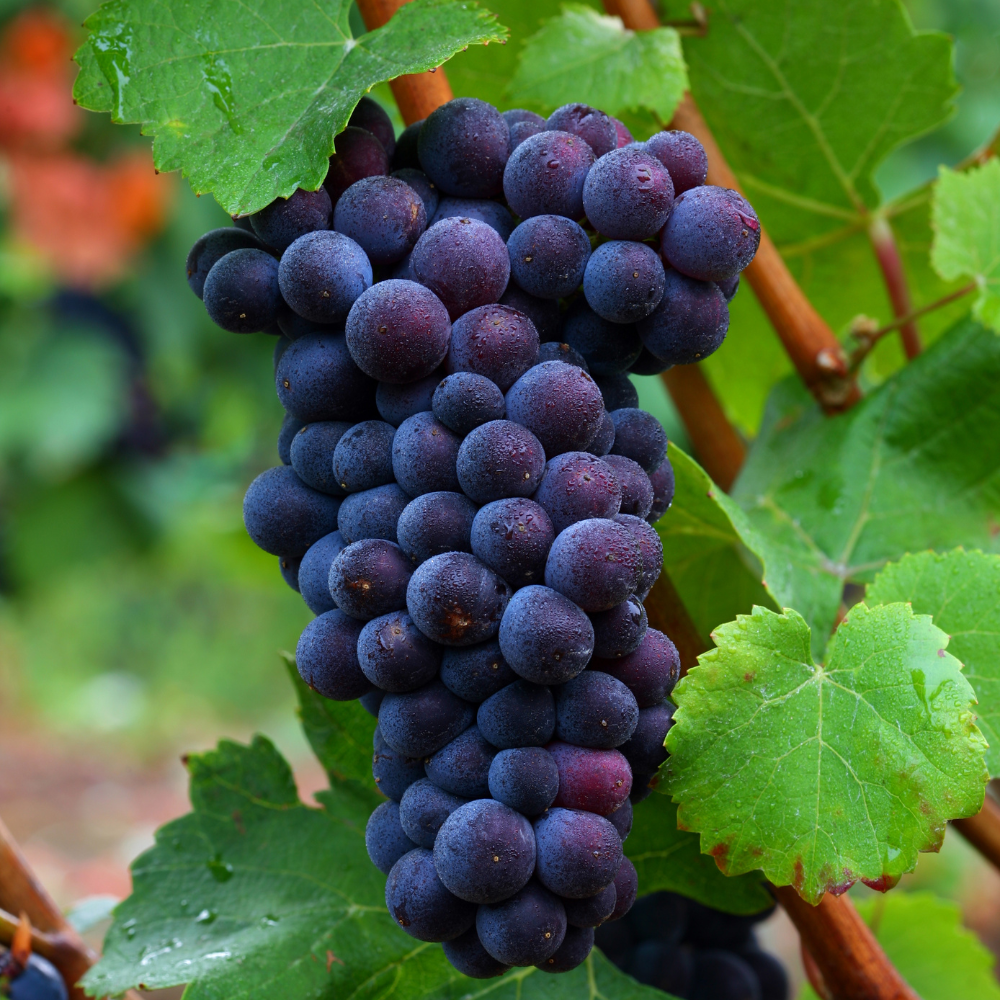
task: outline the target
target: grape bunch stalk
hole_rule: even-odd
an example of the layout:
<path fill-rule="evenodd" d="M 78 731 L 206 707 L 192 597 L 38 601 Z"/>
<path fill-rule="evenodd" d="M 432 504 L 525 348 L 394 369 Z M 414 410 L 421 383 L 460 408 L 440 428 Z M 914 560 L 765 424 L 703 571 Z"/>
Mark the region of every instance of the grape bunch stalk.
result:
<path fill-rule="evenodd" d="M 592 950 L 596 926 L 623 918 L 637 897 L 637 874 L 621 847 L 631 828 L 633 804 L 647 795 L 663 760 L 680 662 L 671 639 L 648 626 L 643 602 L 661 571 L 663 548 L 652 525 L 671 504 L 674 484 L 663 427 L 642 409 L 630 377 L 698 361 L 718 349 L 728 329 L 728 304 L 759 244 L 760 228 L 752 207 L 736 192 L 704 184 L 707 157 L 693 135 L 670 131 L 636 143 L 621 122 L 585 104 L 566 105 L 548 117 L 459 97 L 396 136 L 378 104 L 364 98 L 336 142 L 324 188 L 297 192 L 200 239 L 188 256 L 188 280 L 217 324 L 230 331 L 276 333 L 275 384 L 286 414 L 277 445 L 282 463 L 254 479 L 243 504 L 246 528 L 316 615 L 297 642 L 297 669 L 312 689 L 333 700 L 357 699 L 376 718 L 372 776 L 386 800 L 373 811 L 365 835 L 371 861 L 387 875 L 386 906 L 400 927 L 418 940 L 442 942 L 449 961 L 465 975 L 487 979 L 519 965 L 560 973 L 577 967 Z"/>

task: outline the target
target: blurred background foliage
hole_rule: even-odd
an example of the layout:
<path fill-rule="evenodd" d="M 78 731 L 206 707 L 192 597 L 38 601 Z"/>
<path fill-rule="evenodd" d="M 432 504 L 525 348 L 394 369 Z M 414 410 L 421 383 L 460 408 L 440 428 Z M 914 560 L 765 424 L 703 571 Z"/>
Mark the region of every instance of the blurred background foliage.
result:
<path fill-rule="evenodd" d="M 275 559 L 256 550 L 243 531 L 240 500 L 250 478 L 277 461 L 275 441 L 282 413 L 272 387 L 271 337 L 235 337 L 214 327 L 184 281 L 184 256 L 200 233 L 229 221 L 213 201 L 195 198 L 181 179 L 154 175 L 147 139 L 73 107 L 69 95 L 74 68 L 69 59 L 90 4 L 69 0 L 56 8 L 0 4 L 0 529 L 0 718 L 18 716 L 59 735 L 122 750 L 142 760 L 261 728 L 287 747 L 297 740 L 290 692 L 276 653 L 293 647 L 310 613 L 280 579 Z M 964 89 L 949 124 L 892 155 L 877 176 L 886 195 L 898 195 L 933 177 L 939 163 L 954 164 L 985 142 L 1000 117 L 1000 7 L 995 0 L 907 0 L 916 27 L 942 29 L 956 37 L 956 73 Z M 512 31 L 508 45 L 469 49 L 447 65 L 455 93 L 473 92 L 500 104 L 522 42 L 559 9 L 556 0 L 485 0 Z M 788 369 L 772 335 L 749 323 L 743 335 L 737 309 L 731 338 L 742 338 L 739 358 L 760 357 L 748 376 L 758 400 Z M 637 379 L 643 405 L 657 413 L 683 446 L 685 439 L 658 379 Z M 724 398 L 736 373 L 725 364 L 726 344 L 710 374 Z M 744 409 L 741 425 L 751 431 L 756 418 Z M 378 98 L 390 106 L 389 88 L 379 88 Z M 749 290 L 738 299 L 755 309 Z"/>

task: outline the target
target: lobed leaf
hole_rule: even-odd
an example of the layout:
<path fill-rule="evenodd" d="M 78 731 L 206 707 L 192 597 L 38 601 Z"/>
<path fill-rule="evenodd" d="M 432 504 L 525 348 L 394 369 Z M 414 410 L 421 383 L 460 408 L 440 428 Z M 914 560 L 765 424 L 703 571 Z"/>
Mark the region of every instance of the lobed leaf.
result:
<path fill-rule="evenodd" d="M 325 178 L 335 135 L 344 128 L 357 101 L 375 85 L 401 75 L 432 69 L 467 45 L 503 40 L 506 34 L 493 15 L 464 0 L 411 0 L 383 27 L 354 40 L 348 22 L 350 0 L 328 0 L 295 7 L 293 17 L 281 0 L 256 0 L 249 6 L 229 0 L 192 4 L 177 0 L 107 0 L 85 23 L 91 35 L 76 56 L 80 69 L 73 96 L 83 107 L 110 112 L 117 123 L 140 123 L 145 133 L 154 136 L 154 162 L 160 171 L 182 170 L 197 194 L 211 192 L 231 214 L 249 214 L 300 187 L 315 191 Z"/>
<path fill-rule="evenodd" d="M 1000 333 L 1000 162 L 990 158 L 986 163 L 965 172 L 959 172 L 941 166 L 933 202 L 934 241 L 931 251 L 931 263 L 943 278 L 953 280 L 960 277 L 973 278 L 980 289 L 972 312 L 985 324 Z"/>
<path fill-rule="evenodd" d="M 987 774 L 983 761 L 985 742 L 973 719 L 974 694 L 956 659 L 946 651 L 947 637 L 927 616 L 918 616 L 902 603 L 870 608 L 859 603 L 850 612 L 830 641 L 824 666 L 813 662 L 808 622 L 790 608 L 780 615 L 760 607 L 715 631 L 716 649 L 704 654 L 673 692 L 678 709 L 668 738 L 670 787 L 681 828 L 701 833 L 701 847 L 729 876 L 759 869 L 775 884 L 792 886 L 813 905 L 828 891 L 841 892 L 857 880 L 885 890 L 915 865 L 918 852 L 939 849 L 947 819 L 974 814 L 981 808 Z"/>
<path fill-rule="evenodd" d="M 886 566 L 867 589 L 866 601 L 869 605 L 908 602 L 915 613 L 931 615 L 936 625 L 950 636 L 949 651 L 963 663 L 965 675 L 978 696 L 977 723 L 989 744 L 986 761 L 991 777 L 1000 776 L 1000 556 L 958 549 L 942 554 L 927 552 L 904 556 L 900 561 Z"/>

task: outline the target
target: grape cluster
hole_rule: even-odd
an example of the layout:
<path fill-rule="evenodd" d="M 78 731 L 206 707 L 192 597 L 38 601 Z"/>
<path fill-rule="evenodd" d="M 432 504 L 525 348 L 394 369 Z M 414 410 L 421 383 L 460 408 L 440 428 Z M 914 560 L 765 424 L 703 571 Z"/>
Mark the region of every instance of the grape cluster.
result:
<path fill-rule="evenodd" d="M 598 928 L 595 941 L 611 961 L 640 982 L 660 989 L 683 1000 L 789 1000 L 789 983 L 785 969 L 775 957 L 759 948 L 752 927 L 772 914 L 773 908 L 751 916 L 738 916 L 715 910 L 670 892 L 657 892 L 639 899 L 625 920 Z"/>
<path fill-rule="evenodd" d="M 253 481 L 243 503 L 246 528 L 316 615 L 296 646 L 297 669 L 314 690 L 335 700 L 357 699 L 377 719 L 372 776 L 386 799 L 371 815 L 365 839 L 373 863 L 387 874 L 386 905 L 399 926 L 419 940 L 441 942 L 454 967 L 483 979 L 519 965 L 566 972 L 587 958 L 598 926 L 625 916 L 635 900 L 638 878 L 621 845 L 663 759 L 680 659 L 669 637 L 648 627 L 643 601 L 661 572 L 662 546 L 652 524 L 668 509 L 674 488 L 664 429 L 639 407 L 629 371 L 654 372 L 703 357 L 719 346 L 728 326 L 727 304 L 760 239 L 756 216 L 736 193 L 705 186 L 705 152 L 684 132 L 636 144 L 621 123 L 586 105 L 567 105 L 548 118 L 461 97 L 395 138 L 385 113 L 366 98 L 338 138 L 324 189 L 293 195 L 198 241 L 188 260 L 189 280 L 215 321 L 228 330 L 276 332 L 275 385 L 286 415 L 277 446 L 282 462 Z"/>

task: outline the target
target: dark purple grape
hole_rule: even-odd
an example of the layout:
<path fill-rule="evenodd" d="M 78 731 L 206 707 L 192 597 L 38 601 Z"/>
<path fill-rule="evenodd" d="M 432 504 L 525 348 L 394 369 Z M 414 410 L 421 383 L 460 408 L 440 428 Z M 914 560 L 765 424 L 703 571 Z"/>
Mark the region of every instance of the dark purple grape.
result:
<path fill-rule="evenodd" d="M 279 570 L 284 580 L 290 588 L 297 592 L 300 591 L 298 580 L 298 575 L 301 563 L 302 557 L 293 557 L 281 556 L 279 559 Z"/>
<path fill-rule="evenodd" d="M 456 465 L 461 439 L 434 417 L 432 412 L 423 412 L 408 418 L 397 428 L 393 443 L 393 472 L 401 488 L 413 498 L 426 493 L 442 491 L 457 492 L 459 487 Z"/>
<path fill-rule="evenodd" d="M 617 659 L 631 653 L 639 646 L 647 632 L 647 614 L 641 601 L 633 595 L 611 609 L 590 615 L 595 635 L 595 646 L 594 650 L 595 664 L 597 659 Z"/>
<path fill-rule="evenodd" d="M 375 398 L 379 414 L 389 423 L 397 427 L 410 417 L 422 412 L 430 411 L 433 393 L 444 374 L 441 369 L 430 375 L 411 383 L 400 385 L 380 382 L 377 388 Z"/>
<path fill-rule="evenodd" d="M 434 845 L 434 862 L 442 882 L 458 897 L 477 904 L 495 903 L 508 898 L 519 891 L 529 880 L 535 865 L 535 844 L 531 824 L 526 818 L 502 803 L 491 799 L 480 799 L 468 803 L 455 810 L 442 825 Z"/>
<path fill-rule="evenodd" d="M 612 518 L 618 513 L 621 502 L 621 489 L 611 468 L 602 460 L 587 452 L 572 451 L 557 456 L 546 463 L 544 476 L 534 496 L 535 503 L 545 509 L 556 535 L 575 522 L 593 518 Z"/>
<path fill-rule="evenodd" d="M 281 294 L 289 306 L 302 317 L 323 324 L 338 324 L 346 318 L 355 300 L 372 285 L 373 277 L 370 263 L 363 249 L 349 237 L 335 231 L 317 231 L 301 236 L 284 252 L 277 273 Z"/>
<path fill-rule="evenodd" d="M 674 201 L 674 190 L 670 175 L 656 157 L 637 144 L 615 150 L 599 159 L 588 174 L 583 191 L 583 203 L 590 224 L 606 237 L 613 240 L 641 241 L 655 236 L 669 219 Z"/>
<path fill-rule="evenodd" d="M 630 796 L 630 800 L 636 805 L 648 797 L 659 780 L 658 771 L 639 773 L 633 769 L 633 786 Z"/>
<path fill-rule="evenodd" d="M 393 158 L 396 146 L 395 130 L 388 114 L 378 102 L 364 95 L 354 109 L 348 122 L 349 126 L 368 130 L 373 133 L 383 147 L 390 160 Z"/>
<path fill-rule="evenodd" d="M 446 219 L 431 227 L 420 237 L 411 255 L 411 269 L 417 281 L 431 289 L 445 305 L 453 321 L 471 309 L 497 301 L 507 287 L 510 268 L 506 247 L 499 235 L 491 226 L 477 220 L 463 217 Z"/>
<path fill-rule="evenodd" d="M 312 333 L 329 334 L 335 334 L 341 332 L 337 324 L 316 323 L 301 316 L 295 312 L 283 300 L 279 305 L 277 321 L 278 328 L 282 331 L 283 339 L 293 341 Z"/>
<path fill-rule="evenodd" d="M 552 738 L 555 724 L 555 712 L 553 698 L 549 688 L 518 679 L 488 698 L 480 704 L 477 714 L 477 723 L 482 734 L 491 744 L 499 749 L 509 749 L 534 746 L 544 746 Z"/>
<path fill-rule="evenodd" d="M 448 351 L 451 325 L 446 308 L 432 291 L 413 281 L 390 279 L 374 285 L 358 298 L 351 310 L 346 323 L 346 341 L 354 360 L 363 371 L 384 383 L 411 383 L 431 375 L 443 361 Z"/>
<path fill-rule="evenodd" d="M 265 249 L 255 234 L 236 228 L 225 227 L 209 231 L 197 240 L 188 255 L 186 263 L 187 280 L 191 290 L 202 299 L 205 281 L 210 270 L 215 263 L 230 252 L 240 249 Z"/>
<path fill-rule="evenodd" d="M 654 134 L 645 144 L 645 149 L 657 158 L 668 170 L 672 178 L 675 195 L 678 196 L 687 190 L 704 184 L 708 168 L 707 156 L 701 142 L 690 133 L 678 130 L 665 130 Z"/>
<path fill-rule="evenodd" d="M 659 257 L 653 248 L 644 243 L 625 241 L 611 241 L 600 245 L 590 258 L 583 280 L 584 293 L 587 301 L 596 314 L 608 321 L 618 324 L 631 324 L 649 315 L 662 299 L 665 288 L 665 272 Z"/>
<path fill-rule="evenodd" d="M 397 138 L 395 151 L 392 157 L 392 167 L 393 171 L 405 168 L 421 169 L 418 154 L 418 138 L 425 119 L 422 119 L 407 126 Z"/>
<path fill-rule="evenodd" d="M 274 555 L 295 557 L 302 556 L 313 543 L 336 529 L 337 513 L 340 504 L 339 500 L 314 490 L 303 483 L 289 466 L 279 466 L 266 470 L 254 479 L 246 491 L 243 507 L 244 524 L 251 538 L 261 549 Z"/>
<path fill-rule="evenodd" d="M 735 951 L 751 946 L 753 942 L 753 925 L 766 917 L 773 909 L 760 914 L 746 915 L 732 914 L 711 908 L 691 900 L 687 900 L 688 918 L 684 940 L 698 949 L 720 948 L 730 951 Z"/>
<path fill-rule="evenodd" d="M 291 465 L 291 444 L 296 434 L 305 426 L 304 422 L 286 413 L 283 419 L 277 442 L 277 450 L 280 461 L 285 465 Z M 288 341 L 284 346 L 288 347 Z"/>
<path fill-rule="evenodd" d="M 620 455 L 608 454 L 602 458 L 613 470 L 622 488 L 622 501 L 620 513 L 633 515 L 639 518 L 645 518 L 653 507 L 653 488 L 648 476 L 641 467 L 633 460 Z"/>
<path fill-rule="evenodd" d="M 315 617 L 301 634 L 296 649 L 296 663 L 300 676 L 313 689 L 325 697 L 338 701 L 350 701 L 363 695 L 371 689 L 371 684 L 360 669 L 356 649 L 362 623 L 335 609 Z"/>
<path fill-rule="evenodd" d="M 434 556 L 453 551 L 470 552 L 471 548 L 470 534 L 477 507 L 461 493 L 443 492 L 424 493 L 408 503 L 400 516 L 397 526 L 398 543 L 405 553 L 418 565 Z"/>
<path fill-rule="evenodd" d="M 502 750 L 495 756 L 489 769 L 488 782 L 489 794 L 523 815 L 530 817 L 539 815 L 551 806 L 559 790 L 559 773 L 556 763 L 547 750 L 538 746 L 530 746 Z"/>
<path fill-rule="evenodd" d="M 662 542 L 656 532 L 647 521 L 629 514 L 618 514 L 614 520 L 631 531 L 639 546 L 642 559 L 642 569 L 635 596 L 641 601 L 645 600 L 662 571 L 663 559 L 663 551 Z"/>
<path fill-rule="evenodd" d="M 560 339 L 563 320 L 557 301 L 543 299 L 530 295 L 514 283 L 510 283 L 498 303 L 510 307 L 527 316 L 535 327 L 541 343 L 558 340 Z"/>
<path fill-rule="evenodd" d="M 587 748 L 609 750 L 622 746 L 631 738 L 638 724 L 639 712 L 635 697 L 625 684 L 609 674 L 590 668 L 556 690 L 556 736 L 563 741 Z M 629 792 L 625 791 L 615 803 L 616 807 Z"/>
<path fill-rule="evenodd" d="M 440 942 L 456 938 L 471 928 L 475 921 L 477 907 L 456 897 L 447 890 L 437 875 L 431 850 L 415 849 L 402 857 L 393 867 L 388 876 L 385 893 L 386 905 L 395 922 L 407 933 L 418 940 Z"/>
<path fill-rule="evenodd" d="M 543 578 L 546 555 L 556 535 L 549 517 L 539 504 L 525 498 L 508 498 L 489 503 L 478 512 L 472 525 L 471 540 L 472 550 L 478 558 L 497 573 L 514 588 L 537 582 Z"/>
<path fill-rule="evenodd" d="M 638 721 L 630 739 L 620 746 L 620 751 L 626 758 L 635 774 L 654 774 L 666 759 L 668 755 L 663 743 L 672 725 L 674 708 L 668 701 L 656 706 L 642 709 L 638 712 Z"/>
<path fill-rule="evenodd" d="M 602 458 L 609 453 L 614 443 L 615 428 L 609 414 L 605 411 L 596 435 L 589 446 L 592 454 Z"/>
<path fill-rule="evenodd" d="M 589 366 L 585 358 L 569 344 L 552 341 L 540 344 L 536 363 L 540 364 L 549 361 L 561 361 L 580 368 L 589 373 Z"/>
<path fill-rule="evenodd" d="M 278 397 L 287 412 L 306 423 L 345 419 L 353 421 L 370 413 L 376 384 L 356 366 L 351 358 L 343 335 L 313 334 L 291 343 L 282 356 L 277 367 L 275 380 Z"/>
<path fill-rule="evenodd" d="M 457 477 L 463 491 L 476 503 L 483 504 L 504 498 L 530 496 L 536 489 L 545 466 L 545 453 L 540 442 L 530 430 L 509 420 L 491 421 L 476 428 L 462 441 L 457 458 Z"/>
<path fill-rule="evenodd" d="M 466 435 L 476 427 L 491 420 L 502 419 L 505 414 L 505 402 L 503 393 L 497 385 L 485 376 L 467 371 L 461 371 L 447 376 L 439 384 L 432 398 L 432 408 L 435 415 L 442 423 L 460 435 Z"/>
<path fill-rule="evenodd" d="M 511 153 L 524 141 L 530 137 L 546 130 L 544 125 L 544 121 L 540 124 L 530 120 L 523 120 L 510 125 L 510 134 L 509 149 Z"/>
<path fill-rule="evenodd" d="M 495 636 L 511 593 L 510 587 L 483 563 L 470 553 L 448 552 L 433 557 L 420 564 L 414 572 L 407 590 L 407 606 L 418 628 L 431 639 L 448 646 L 468 646 L 477 644 Z"/>
<path fill-rule="evenodd" d="M 406 588 L 412 572 L 412 564 L 398 546 L 387 540 L 371 538 L 351 543 L 339 553 L 330 568 L 330 590 L 340 609 L 355 618 L 366 621 L 406 607 Z"/>
<path fill-rule="evenodd" d="M 636 361 L 629 369 L 629 373 L 642 376 L 650 376 L 657 375 L 665 371 L 670 369 L 673 365 L 661 361 L 652 354 L 647 347 L 643 346 L 643 349 L 639 357 Z"/>
<path fill-rule="evenodd" d="M 427 849 L 433 848 L 436 836 L 441 826 L 451 813 L 466 803 L 467 800 L 443 790 L 426 777 L 410 785 L 405 791 L 399 804 L 399 816 L 402 829 L 415 845 Z"/>
<path fill-rule="evenodd" d="M 528 218 L 514 229 L 507 242 L 511 276 L 518 286 L 530 294 L 545 299 L 559 299 L 570 295 L 580 286 L 591 255 L 591 244 L 586 232 L 573 220 L 560 215 L 546 214 Z"/>
<path fill-rule="evenodd" d="M 583 810 L 605 816 L 612 814 L 625 802 L 631 789 L 632 777 L 628 762 L 617 750 L 588 748 L 558 741 L 548 744 L 547 749 L 557 765 L 558 773 L 558 793 L 553 804 L 562 808 Z M 588 675 L 589 671 L 568 684 L 573 685 Z"/>
<path fill-rule="evenodd" d="M 63 977 L 54 965 L 46 959 L 36 954 L 29 954 L 23 969 L 19 969 L 17 964 L 5 969 L 5 988 L 4 995 L 12 1000 L 67 1000 L 68 993 Z"/>
<path fill-rule="evenodd" d="M 384 874 L 388 874 L 396 862 L 404 855 L 417 846 L 406 834 L 401 825 L 399 816 L 400 808 L 396 802 L 389 801 L 381 803 L 372 813 L 366 826 L 365 839 L 367 852 L 373 864 Z"/>
<path fill-rule="evenodd" d="M 457 939 L 442 944 L 444 954 L 453 967 L 463 975 L 476 979 L 488 979 L 497 977 L 508 971 L 510 967 L 494 959 L 485 949 L 479 939 L 477 931 L 473 928 Z"/>
<path fill-rule="evenodd" d="M 425 758 L 439 750 L 472 724 L 475 715 L 473 706 L 458 698 L 444 687 L 437 679 L 422 688 L 408 693 L 390 693 L 384 698 L 379 711 L 379 726 L 384 740 L 397 751 L 408 756 Z"/>
<path fill-rule="evenodd" d="M 500 903 L 480 907 L 477 913 L 476 929 L 484 948 L 497 960 L 512 966 L 525 966 L 543 963 L 556 952 L 565 938 L 567 926 L 565 913 L 561 901 L 537 882 L 531 881 L 512 897 Z"/>
<path fill-rule="evenodd" d="M 578 675 L 586 666 L 592 655 L 594 639 L 593 628 L 587 615 L 569 599 L 547 587 L 532 585 L 517 591 L 512 598 L 500 626 L 499 638 L 501 649 L 508 664 L 519 676 L 539 684 L 561 684 Z"/>
<path fill-rule="evenodd" d="M 501 654 L 499 644 L 495 639 L 479 645 L 463 648 L 449 648 L 445 650 L 440 672 L 440 678 L 447 688 L 459 697 L 477 705 L 518 678 L 509 667 Z"/>
<path fill-rule="evenodd" d="M 582 103 L 572 103 L 560 107 L 548 117 L 546 124 L 547 130 L 568 132 L 585 140 L 599 159 L 618 147 L 618 134 L 612 118 L 603 112 Z"/>
<path fill-rule="evenodd" d="M 617 139 L 617 148 L 621 148 L 628 145 L 632 144 L 635 140 L 632 134 L 625 124 L 615 117 L 611 116 L 611 121 L 615 124 Z"/>
<path fill-rule="evenodd" d="M 440 201 L 440 195 L 436 187 L 423 171 L 418 168 L 407 167 L 393 170 L 392 177 L 402 181 L 411 187 L 420 198 L 424 206 L 427 222 L 430 226 Z"/>
<path fill-rule="evenodd" d="M 563 973 L 571 971 L 579 966 L 586 960 L 594 946 L 594 929 L 568 926 L 562 943 L 555 953 L 535 966 L 541 970 L 552 973 Z"/>
<path fill-rule="evenodd" d="M 634 865 L 630 859 L 625 857 L 614 881 L 616 893 L 616 903 L 615 908 L 609 918 L 610 922 L 619 920 L 631 910 L 636 900 L 638 889 L 638 876 Z"/>
<path fill-rule="evenodd" d="M 503 183 L 504 194 L 512 211 L 522 219 L 545 214 L 561 215 L 577 221 L 584 216 L 583 187 L 588 173 L 595 160 L 594 152 L 586 142 L 575 135 L 564 131 L 546 131 L 526 138 L 512 152 L 504 172 Z"/>
<path fill-rule="evenodd" d="M 630 798 L 626 798 L 619 808 L 607 816 L 608 820 L 614 825 L 623 843 L 627 838 L 631 830 L 633 821 L 633 806 Z"/>
<path fill-rule="evenodd" d="M 382 736 L 380 729 L 377 725 L 374 733 L 373 778 L 380 792 L 396 802 L 400 801 L 407 788 L 415 782 L 425 777 L 424 759 L 398 753 L 387 744 Z M 378 692 L 383 701 L 385 696 L 384 692 Z"/>
<path fill-rule="evenodd" d="M 612 520 L 604 518 L 591 518 L 571 524 L 557 536 L 548 555 L 545 572 L 545 583 L 588 612 L 607 611 L 634 593 L 642 567 L 639 547 L 630 531 Z"/>
<path fill-rule="evenodd" d="M 697 362 L 712 354 L 723 342 L 729 326 L 729 311 L 723 294 L 714 282 L 697 280 L 672 269 L 667 269 L 665 294 L 656 310 L 637 325 L 645 347 L 658 359 L 667 364 L 689 364 Z"/>
<path fill-rule="evenodd" d="M 254 233 L 250 221 L 249 216 L 243 216 L 233 215 L 231 218 L 234 227 L 247 232 Z"/>
<path fill-rule="evenodd" d="M 454 323 L 446 365 L 450 373 L 472 372 L 491 379 L 504 393 L 535 363 L 539 344 L 537 331 L 527 316 L 508 307 L 496 303 L 469 310 Z"/>
<path fill-rule="evenodd" d="M 361 670 L 376 687 L 391 693 L 404 693 L 424 686 L 436 677 L 441 661 L 442 650 L 418 631 L 407 612 L 399 611 L 369 621 L 360 632 L 357 645 L 357 654 Z"/>
<path fill-rule="evenodd" d="M 322 421 L 303 425 L 291 440 L 289 450 L 290 464 L 302 481 L 313 488 L 330 495 L 343 496 L 345 492 L 338 482 L 332 467 L 332 459 L 338 443 L 353 425 L 340 421 Z"/>
<path fill-rule="evenodd" d="M 612 454 L 621 455 L 635 461 L 648 473 L 659 466 L 666 456 L 667 439 L 661 423 L 651 414 L 639 408 L 622 408 L 611 411 L 610 415 L 615 427 L 615 440 L 612 450 Z"/>
<path fill-rule="evenodd" d="M 508 158 L 509 130 L 506 122 L 493 106 L 479 99 L 465 97 L 452 100 L 436 109 L 425 120 L 418 139 L 418 153 L 422 169 L 446 195 L 468 198 L 489 198 L 501 193 L 504 168 Z"/>
<path fill-rule="evenodd" d="M 680 676 L 680 659 L 676 647 L 670 639 L 660 631 L 649 629 L 636 649 L 620 658 L 595 660 L 594 667 L 613 675 L 626 684 L 635 696 L 640 708 L 649 708 L 662 703 L 671 693 Z"/>
<path fill-rule="evenodd" d="M 671 506 L 675 489 L 675 478 L 671 463 L 667 457 L 658 467 L 648 474 L 653 489 L 654 497 L 653 504 L 647 516 L 647 521 L 653 525 L 666 511 Z"/>
<path fill-rule="evenodd" d="M 317 615 L 333 610 L 336 606 L 329 589 L 329 572 L 333 561 L 346 544 L 338 531 L 334 531 L 315 542 L 304 555 L 299 566 L 297 580 L 299 590 L 307 606 Z"/>
<path fill-rule="evenodd" d="M 596 377 L 613 375 L 626 371 L 639 355 L 643 347 L 635 325 L 615 323 L 601 317 L 593 311 L 585 300 L 579 300 L 571 307 L 564 324 L 563 335 L 567 342 L 586 359 L 589 371 Z"/>
<path fill-rule="evenodd" d="M 426 763 L 427 776 L 440 788 L 466 799 L 490 798 L 488 778 L 493 760 L 498 752 L 482 735 L 477 726 L 473 725 L 432 756 Z"/>
<path fill-rule="evenodd" d="M 772 955 L 753 947 L 740 952 L 739 956 L 752 970 L 761 987 L 761 1000 L 788 1000 L 790 990 L 787 972 L 781 962 Z"/>
<path fill-rule="evenodd" d="M 661 253 L 674 269 L 694 279 L 713 282 L 731 278 L 747 267 L 755 255 L 760 241 L 760 224 L 752 207 L 737 191 L 708 184 L 690 189 L 678 198 L 661 234 Z"/>
<path fill-rule="evenodd" d="M 279 287 L 279 264 L 271 254 L 262 249 L 248 248 L 233 250 L 217 260 L 206 276 L 203 287 L 203 299 L 210 318 L 220 327 L 233 333 L 251 333 L 265 330 L 276 322 L 281 298 Z"/>
<path fill-rule="evenodd" d="M 521 122 L 531 122 L 544 127 L 545 122 L 545 118 L 535 112 L 524 109 L 510 109 L 502 112 L 502 116 L 507 123 L 508 127 Z"/>
<path fill-rule="evenodd" d="M 399 517 L 411 499 L 394 482 L 350 495 L 342 502 L 338 516 L 338 527 L 346 545 L 366 539 L 383 539 L 390 542 L 398 542 L 397 526 Z"/>
<path fill-rule="evenodd" d="M 386 693 L 376 688 L 373 689 L 358 699 L 359 704 L 364 708 L 366 712 L 377 720 L 378 711 L 385 694 Z"/>
<path fill-rule="evenodd" d="M 298 238 L 310 232 L 329 229 L 332 209 L 331 199 L 325 188 L 321 187 L 316 191 L 307 191 L 299 188 L 290 197 L 277 199 L 250 217 L 251 224 L 255 233 L 264 244 L 280 252 L 284 251 Z"/>
<path fill-rule="evenodd" d="M 423 201 L 414 189 L 397 177 L 373 176 L 361 179 L 344 191 L 337 203 L 334 213 L 334 228 L 352 239 L 364 250 L 373 265 L 386 265 L 396 263 L 408 255 L 427 226 L 428 220 Z"/>
<path fill-rule="evenodd" d="M 590 375 L 581 369 L 555 360 L 530 368 L 511 388 L 507 394 L 508 418 L 528 429 L 537 437 L 549 458 L 567 451 L 585 450 L 596 435 L 604 412 L 603 401 L 599 390 Z"/>
<path fill-rule="evenodd" d="M 749 965 L 740 958 L 730 952 L 719 949 L 710 949 L 695 952 L 693 982 L 689 995 L 692 1000 L 761 1000 L 760 985 Z"/>
<path fill-rule="evenodd" d="M 563 899 L 563 903 L 567 916 L 567 921 L 571 928 L 594 928 L 604 923 L 614 910 L 616 901 L 616 893 L 614 882 L 593 896 L 582 899 Z"/>
<path fill-rule="evenodd" d="M 688 946 L 667 945 L 658 940 L 643 940 L 636 948 L 625 967 L 626 971 L 640 982 L 677 996 L 689 997 L 694 972 L 694 954 Z M 607 927 L 622 927 L 627 925 L 613 922 Z"/>
<path fill-rule="evenodd" d="M 623 857 L 621 842 L 613 825 L 605 818 L 592 813 L 553 807 L 534 823 L 536 846 L 536 876 L 542 884 L 561 897 L 576 899 L 592 896 L 614 881 Z"/>
<path fill-rule="evenodd" d="M 335 447 L 332 452 L 332 472 L 335 483 L 343 493 L 353 493 L 367 490 L 393 482 L 392 463 L 392 446 L 395 430 L 390 424 L 379 420 L 368 420 L 355 424 L 344 431 L 340 431 Z M 338 429 L 344 425 L 331 425 Z"/>
<path fill-rule="evenodd" d="M 334 139 L 335 151 L 330 158 L 330 165 L 324 184 L 334 206 L 343 192 L 358 180 L 371 176 L 386 175 L 389 171 L 389 158 L 385 149 L 373 133 L 366 129 L 348 126 Z"/>
<path fill-rule="evenodd" d="M 731 278 L 722 280 L 717 283 L 728 304 L 734 298 L 739 288 L 740 280 L 740 275 L 738 274 Z"/>
<path fill-rule="evenodd" d="M 501 203 L 487 199 L 451 198 L 441 198 L 432 219 L 429 217 L 429 226 L 448 218 L 468 218 L 477 220 L 491 226 L 506 243 L 515 227 L 515 222 L 509 211 Z"/>

